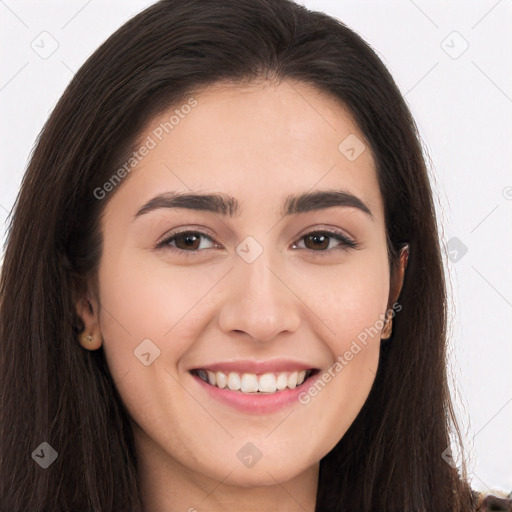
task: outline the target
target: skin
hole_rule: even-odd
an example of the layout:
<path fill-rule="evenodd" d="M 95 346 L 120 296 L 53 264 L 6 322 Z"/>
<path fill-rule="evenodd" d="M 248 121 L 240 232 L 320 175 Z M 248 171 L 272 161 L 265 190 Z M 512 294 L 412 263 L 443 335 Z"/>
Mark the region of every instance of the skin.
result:
<path fill-rule="evenodd" d="M 108 201 L 102 221 L 104 244 L 98 272 L 99 292 L 91 291 L 77 307 L 94 341 L 81 343 L 91 351 L 103 346 L 111 373 L 132 421 L 140 465 L 141 486 L 147 511 L 314 511 L 320 459 L 343 437 L 368 397 L 377 370 L 381 336 L 374 336 L 308 404 L 297 403 L 276 412 L 258 415 L 241 412 L 209 398 L 187 370 L 224 360 L 294 358 L 326 371 L 364 330 L 374 324 L 399 295 L 404 268 L 390 276 L 386 244 L 383 201 L 379 190 L 374 162 L 369 146 L 352 162 L 337 147 L 349 134 L 365 139 L 350 115 L 337 101 L 308 85 L 283 81 L 279 84 L 264 81 L 250 84 L 217 84 L 195 95 L 198 104 L 139 164 Z M 226 193 L 240 200 L 241 212 L 237 218 L 183 209 L 157 209 L 133 220 L 136 213 L 152 197 L 168 191 Z M 347 190 L 369 206 L 374 219 L 356 208 L 339 206 L 283 217 L 280 212 L 286 195 L 318 190 Z M 175 228 L 204 231 L 212 240 L 202 237 L 201 248 L 185 254 L 186 247 L 155 250 L 155 245 Z M 345 248 L 333 237 L 327 253 L 305 242 L 304 235 L 323 229 L 338 229 L 358 243 L 358 249 Z M 160 355 L 147 367 L 134 356 L 134 349 L 147 337 L 160 349 Z M 264 250 L 253 263 L 246 263 L 235 250 L 247 236 L 252 236 Z M 250 469 L 241 463 L 236 453 L 250 441 L 263 455 Z M 172 114 L 175 106 L 149 124 L 141 141 Z"/>

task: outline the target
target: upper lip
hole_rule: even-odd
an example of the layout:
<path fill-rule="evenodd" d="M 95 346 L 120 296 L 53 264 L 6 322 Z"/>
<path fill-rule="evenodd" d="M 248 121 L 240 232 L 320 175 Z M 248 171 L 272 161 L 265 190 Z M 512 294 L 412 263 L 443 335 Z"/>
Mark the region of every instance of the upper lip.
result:
<path fill-rule="evenodd" d="M 203 365 L 192 368 L 189 370 L 210 370 L 214 372 L 220 371 L 229 372 L 262 374 L 276 372 L 289 372 L 319 368 L 308 363 L 286 359 L 275 359 L 273 360 L 260 361 L 256 360 L 240 360 L 211 363 L 206 363 Z"/>

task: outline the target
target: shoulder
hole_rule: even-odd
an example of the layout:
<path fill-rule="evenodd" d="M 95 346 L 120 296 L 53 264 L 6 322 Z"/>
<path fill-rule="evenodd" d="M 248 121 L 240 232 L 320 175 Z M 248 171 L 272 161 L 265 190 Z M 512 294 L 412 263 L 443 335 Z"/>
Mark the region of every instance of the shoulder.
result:
<path fill-rule="evenodd" d="M 512 492 L 507 494 L 506 492 L 494 489 L 490 489 L 489 491 L 481 492 L 473 491 L 476 503 L 476 507 L 475 512 L 488 512 L 493 511 L 512 512 Z"/>

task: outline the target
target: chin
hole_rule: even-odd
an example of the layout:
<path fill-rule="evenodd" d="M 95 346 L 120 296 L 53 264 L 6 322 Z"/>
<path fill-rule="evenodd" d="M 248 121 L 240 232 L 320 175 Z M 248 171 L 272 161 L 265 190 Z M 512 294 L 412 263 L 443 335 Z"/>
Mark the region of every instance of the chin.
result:
<path fill-rule="evenodd" d="M 283 468 L 284 471 L 279 468 L 272 467 L 268 468 L 262 466 L 261 468 L 257 469 L 254 467 L 249 469 L 245 468 L 241 469 L 237 468 L 222 482 L 225 484 L 245 488 L 275 486 L 276 482 L 283 483 L 289 481 L 300 474 L 290 468 Z"/>
<path fill-rule="evenodd" d="M 309 463 L 305 461 L 300 462 L 284 456 L 275 456 L 278 460 L 264 460 L 264 456 L 256 463 L 251 467 L 247 467 L 242 463 L 226 466 L 222 475 L 217 475 L 218 471 L 211 475 L 214 479 L 221 480 L 224 484 L 247 488 L 256 487 L 275 486 L 276 482 L 283 483 L 295 478 L 315 465 L 317 462 Z"/>

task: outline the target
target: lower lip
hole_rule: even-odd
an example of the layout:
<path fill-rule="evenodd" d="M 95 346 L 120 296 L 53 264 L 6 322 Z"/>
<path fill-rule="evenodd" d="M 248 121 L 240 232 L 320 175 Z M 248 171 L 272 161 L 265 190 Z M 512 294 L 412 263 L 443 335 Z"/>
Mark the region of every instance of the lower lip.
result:
<path fill-rule="evenodd" d="M 194 379 L 212 398 L 246 413 L 259 413 L 257 414 L 272 413 L 278 411 L 297 402 L 300 394 L 307 391 L 317 374 L 314 375 L 305 380 L 302 384 L 293 389 L 288 389 L 271 393 L 245 393 L 238 391 L 233 391 L 226 388 L 222 389 L 207 383 L 203 380 L 195 375 L 191 374 Z"/>

